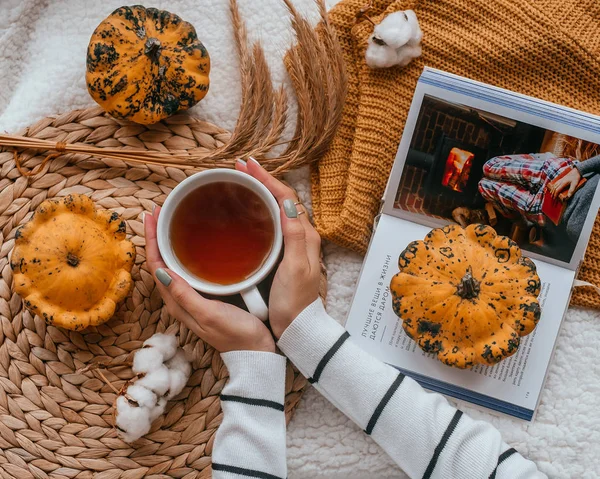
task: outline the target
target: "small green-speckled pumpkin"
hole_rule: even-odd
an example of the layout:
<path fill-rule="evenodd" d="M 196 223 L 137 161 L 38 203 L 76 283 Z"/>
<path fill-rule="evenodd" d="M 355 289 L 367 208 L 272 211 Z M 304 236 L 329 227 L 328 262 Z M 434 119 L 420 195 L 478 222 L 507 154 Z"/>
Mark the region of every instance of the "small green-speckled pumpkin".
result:
<path fill-rule="evenodd" d="M 399 256 L 399 273 L 394 276 L 390 285 L 395 313 L 403 322 L 404 331 L 426 352 L 437 354 L 438 358 L 447 365 L 464 368 L 479 364 L 493 365 L 517 351 L 521 337 L 532 332 L 540 317 L 541 311 L 537 298 L 540 291 L 540 281 L 533 261 L 521 255 L 521 250 L 515 242 L 505 236 L 498 236 L 490 226 L 473 224 L 465 228 L 455 225 L 433 230 L 421 241 L 412 242 Z"/>
<path fill-rule="evenodd" d="M 86 196 L 72 194 L 62 199 L 46 200 L 37 208 L 31 220 L 15 232 L 15 247 L 11 256 L 11 268 L 13 272 L 14 290 L 22 297 L 27 308 L 50 324 L 72 330 L 79 330 L 106 322 L 113 316 L 117 303 L 125 299 L 132 287 L 131 271 L 135 258 L 135 246 L 125 238 L 125 223 L 117 213 L 105 210 L 97 210 L 92 200 Z"/>
<path fill-rule="evenodd" d="M 94 31 L 88 47 L 86 81 L 91 96 L 110 114 L 118 118 L 128 119 L 141 124 L 151 124 L 192 106 L 202 99 L 208 91 L 210 62 L 208 53 L 198 38 L 193 26 L 176 15 L 165 11 L 136 5 L 120 7 L 105 19 Z"/>

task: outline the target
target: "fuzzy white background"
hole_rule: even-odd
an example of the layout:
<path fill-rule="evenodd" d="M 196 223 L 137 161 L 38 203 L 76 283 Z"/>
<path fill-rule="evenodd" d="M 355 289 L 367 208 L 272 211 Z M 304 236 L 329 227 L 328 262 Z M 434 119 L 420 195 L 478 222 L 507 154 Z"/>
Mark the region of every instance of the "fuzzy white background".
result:
<path fill-rule="evenodd" d="M 0 131 L 15 132 L 45 116 L 93 105 L 84 84 L 86 46 L 96 25 L 114 9 L 122 5 L 121 0 L 0 0 Z M 558 342 L 535 422 L 531 425 L 505 417 L 500 418 L 468 406 L 463 409 L 476 418 L 488 420 L 501 430 L 505 440 L 534 461 L 551 478 L 600 478 L 600 313 L 572 308 L 568 313 Z M 312 388 L 306 394 L 288 430 L 289 478 L 353 478 L 406 477 L 375 444 Z M 145 6 L 153 6 L 174 12 L 193 24 L 212 57 L 210 94 L 192 112 L 227 129 L 233 128 L 239 109 L 239 75 L 228 11 L 228 0 L 148 0 Z M 251 37 L 262 40 L 271 66 L 274 82 L 287 81 L 281 58 L 293 39 L 285 9 L 279 0 L 239 0 Z M 342 323 L 348 311 L 362 259 L 357 255 L 333 245 L 326 245 L 325 249 L 329 278 L 328 311 Z M 306 170 L 289 175 L 307 203 L 309 188 Z M 315 19 L 316 10 L 311 0 L 295 0 L 298 7 Z"/>

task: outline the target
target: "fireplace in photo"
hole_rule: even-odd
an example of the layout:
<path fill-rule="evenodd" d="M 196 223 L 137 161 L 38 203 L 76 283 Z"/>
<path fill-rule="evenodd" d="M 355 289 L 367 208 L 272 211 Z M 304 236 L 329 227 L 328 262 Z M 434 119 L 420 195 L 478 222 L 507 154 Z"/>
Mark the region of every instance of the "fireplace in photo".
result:
<path fill-rule="evenodd" d="M 446 160 L 444 172 L 442 181 L 442 185 L 458 192 L 463 192 L 468 180 L 474 156 L 474 153 L 457 148 L 452 148 Z"/>
<path fill-rule="evenodd" d="M 478 185 L 483 175 L 483 167 L 486 161 L 492 157 L 523 152 L 539 151 L 545 133 L 543 129 L 484 111 L 425 96 L 406 158 L 404 174 L 399 185 L 395 201 L 396 207 L 415 213 L 441 218 L 452 218 L 452 211 L 458 207 L 480 209 L 485 207 L 485 202 L 478 190 Z"/>
<path fill-rule="evenodd" d="M 425 197 L 438 198 L 438 205 L 441 201 L 450 208 L 459 204 L 474 207 L 480 198 L 477 194 L 478 182 L 482 175 L 483 165 L 487 158 L 487 150 L 483 149 L 460 140 L 450 138 L 440 133 L 437 143 L 436 151 L 432 154 L 426 154 L 413 150 L 409 152 L 407 163 L 426 170 L 423 186 L 423 193 Z"/>

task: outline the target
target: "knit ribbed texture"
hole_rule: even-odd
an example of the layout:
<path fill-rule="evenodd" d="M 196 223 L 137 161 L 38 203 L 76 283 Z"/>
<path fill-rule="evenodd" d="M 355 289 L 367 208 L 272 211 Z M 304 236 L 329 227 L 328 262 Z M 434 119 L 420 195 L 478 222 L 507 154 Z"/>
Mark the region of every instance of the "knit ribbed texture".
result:
<path fill-rule="evenodd" d="M 315 222 L 322 237 L 361 253 L 365 252 L 371 235 L 373 219 L 378 211 L 419 75 L 426 65 L 497 86 L 596 114 L 600 113 L 600 37 L 597 32 L 600 4 L 597 0 L 402 0 L 374 0 L 369 15 L 377 24 L 387 13 L 399 10 L 414 9 L 423 31 L 423 56 L 405 68 L 371 69 L 365 65 L 364 52 L 373 27 L 367 20 L 355 22 L 356 13 L 366 4 L 365 0 L 343 0 L 330 11 L 330 20 L 335 28 L 346 60 L 349 85 L 342 121 L 328 152 L 312 170 L 312 187 Z M 579 275 L 582 280 L 600 285 L 600 223 L 597 219 L 586 258 Z M 600 296 L 590 288 L 578 288 L 573 295 L 573 303 L 600 308 Z"/>

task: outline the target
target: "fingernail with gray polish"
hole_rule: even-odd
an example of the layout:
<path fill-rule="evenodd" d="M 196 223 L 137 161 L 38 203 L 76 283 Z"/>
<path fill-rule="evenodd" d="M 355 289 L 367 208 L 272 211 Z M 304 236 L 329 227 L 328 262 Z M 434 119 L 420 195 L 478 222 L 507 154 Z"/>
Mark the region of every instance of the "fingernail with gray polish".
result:
<path fill-rule="evenodd" d="M 156 208 L 156 205 L 153 205 L 152 210 L 152 214 L 153 216 Z"/>
<path fill-rule="evenodd" d="M 237 159 L 237 163 L 238 163 L 243 166 L 246 166 L 246 161 L 245 161 L 242 159 Z"/>
<path fill-rule="evenodd" d="M 283 203 L 284 211 L 287 217 L 290 218 L 297 218 L 298 214 L 297 208 L 292 199 L 285 199 Z"/>
<path fill-rule="evenodd" d="M 259 166 L 261 166 L 259 162 L 254 158 L 253 157 L 249 157 L 249 160 L 253 162 Z"/>
<path fill-rule="evenodd" d="M 163 285 L 168 287 L 171 283 L 172 279 L 169 275 L 163 268 L 159 268 L 156 272 L 156 277 Z"/>

